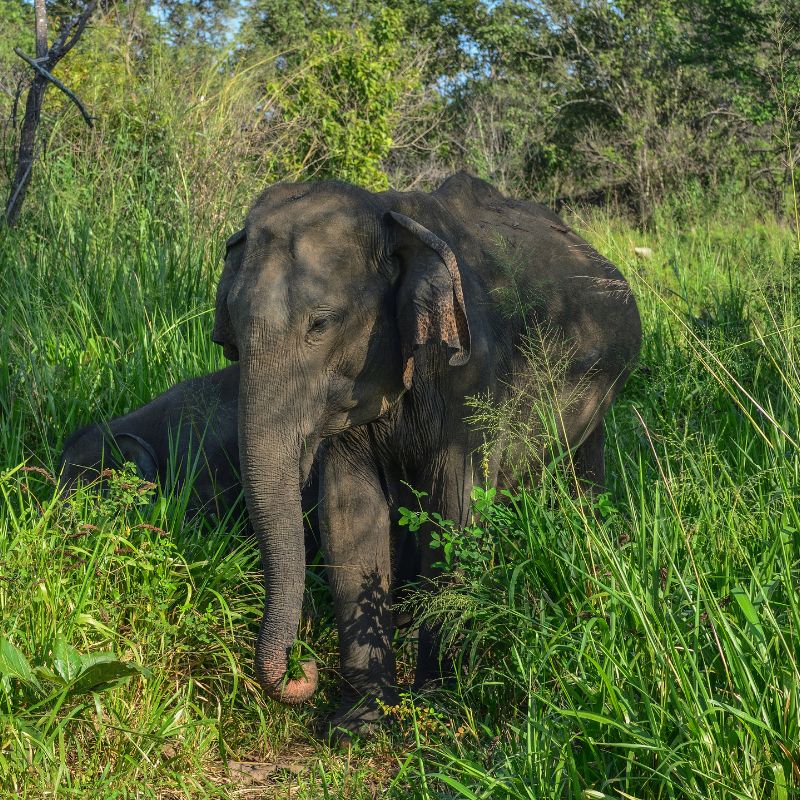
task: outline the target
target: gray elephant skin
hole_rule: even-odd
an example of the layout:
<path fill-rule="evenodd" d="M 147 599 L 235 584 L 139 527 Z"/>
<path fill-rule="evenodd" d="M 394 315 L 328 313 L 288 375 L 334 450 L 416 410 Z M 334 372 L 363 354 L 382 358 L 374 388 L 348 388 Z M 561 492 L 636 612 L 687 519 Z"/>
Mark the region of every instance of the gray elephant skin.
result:
<path fill-rule="evenodd" d="M 461 526 L 466 523 L 474 483 L 503 481 L 500 443 L 485 468 L 480 456 L 486 435 L 469 422 L 468 398 L 480 395 L 500 404 L 529 376 L 524 351 L 532 333 L 554 342 L 563 366 L 557 435 L 572 450 L 579 477 L 598 485 L 603 483 L 603 417 L 629 375 L 640 349 L 641 329 L 637 306 L 621 273 L 544 206 L 506 197 L 483 181 L 459 172 L 432 192 L 371 192 L 343 183 L 277 184 L 260 194 L 240 230 L 228 240 L 224 269 L 218 287 L 214 339 L 240 367 L 239 435 L 243 485 L 250 518 L 262 554 L 266 603 L 255 649 L 256 675 L 268 695 L 291 705 L 309 699 L 317 685 L 316 663 L 305 660 L 293 675 L 287 674 L 288 656 L 297 634 L 304 588 L 301 488 L 315 456 L 318 460 L 321 534 L 339 634 L 342 702 L 332 722 L 350 732 L 361 729 L 379 717 L 378 701 L 394 705 L 398 698 L 392 640 L 392 575 L 407 532 L 396 525 L 398 505 L 414 505 L 405 484 L 427 493 L 426 506 Z M 424 686 L 440 676 L 436 630 L 420 630 L 415 686 Z M 421 535 L 417 570 L 424 585 L 433 586 L 438 555 Z M 508 297 L 524 298 L 509 312 Z"/>
<path fill-rule="evenodd" d="M 232 509 L 242 493 L 239 464 L 237 412 L 239 388 L 239 366 L 233 365 L 219 371 L 181 382 L 134 411 L 102 423 L 89 425 L 75 432 L 65 441 L 59 461 L 59 480 L 63 491 L 70 491 L 79 480 L 85 483 L 97 479 L 102 469 L 119 467 L 123 462 L 132 462 L 143 479 L 160 483 L 165 490 L 181 491 L 187 480 L 192 480 L 188 508 L 190 514 L 217 515 L 222 516 Z"/>

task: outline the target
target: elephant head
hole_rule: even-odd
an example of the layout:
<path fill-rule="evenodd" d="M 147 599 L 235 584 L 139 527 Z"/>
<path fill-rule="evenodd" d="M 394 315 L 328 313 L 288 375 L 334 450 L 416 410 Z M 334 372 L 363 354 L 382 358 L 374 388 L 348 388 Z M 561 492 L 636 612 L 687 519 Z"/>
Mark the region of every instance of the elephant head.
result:
<path fill-rule="evenodd" d="M 392 195 L 376 195 L 346 184 L 327 182 L 318 184 L 273 186 L 261 195 L 247 217 L 244 229 L 229 239 L 225 267 L 218 288 L 214 338 L 229 357 L 240 360 L 239 436 L 242 477 L 250 519 L 261 550 L 266 598 L 256 649 L 256 675 L 269 696 L 289 704 L 302 702 L 315 692 L 317 672 L 314 662 L 303 663 L 304 677 L 287 678 L 287 654 L 297 634 L 304 586 L 304 556 L 300 490 L 321 439 L 385 415 L 414 381 L 415 352 L 426 345 L 448 348 L 450 365 L 465 364 L 470 356 L 470 335 L 457 260 L 445 241 L 418 222 L 392 208 Z"/>

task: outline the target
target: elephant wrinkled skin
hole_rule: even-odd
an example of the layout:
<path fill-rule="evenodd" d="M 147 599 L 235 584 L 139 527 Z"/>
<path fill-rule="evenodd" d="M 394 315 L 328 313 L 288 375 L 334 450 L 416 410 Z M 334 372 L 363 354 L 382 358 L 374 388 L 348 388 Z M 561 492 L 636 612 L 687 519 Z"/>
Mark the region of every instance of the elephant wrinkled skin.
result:
<path fill-rule="evenodd" d="M 87 426 L 73 433 L 65 442 L 59 462 L 59 480 L 63 491 L 69 491 L 79 481 L 86 482 L 96 479 L 103 468 L 116 468 L 126 461 L 134 464 L 140 477 L 151 482 L 159 481 L 164 488 L 179 491 L 189 477 L 192 482 L 189 510 L 193 513 L 225 515 L 241 496 L 237 417 L 239 389 L 239 366 L 233 365 L 220 371 L 181 382 L 134 411 L 102 423 Z"/>
<path fill-rule="evenodd" d="M 473 482 L 502 480 L 499 445 L 486 470 L 479 454 L 485 435 L 467 422 L 467 398 L 480 395 L 500 404 L 526 376 L 525 344 L 534 331 L 553 343 L 563 367 L 557 431 L 563 444 L 575 450 L 575 467 L 589 483 L 603 484 L 603 418 L 637 359 L 641 336 L 639 315 L 627 283 L 617 269 L 542 205 L 507 198 L 485 182 L 459 172 L 432 193 L 370 192 L 344 183 L 280 184 L 269 188 L 255 201 L 242 230 L 230 238 L 218 290 L 214 338 L 241 367 L 239 425 L 242 477 L 250 518 L 262 552 L 266 602 L 256 647 L 256 673 L 267 694 L 286 703 L 303 702 L 316 688 L 316 666 L 305 661 L 302 676 L 286 676 L 287 656 L 297 633 L 304 585 L 300 489 L 315 455 L 319 463 L 321 531 L 339 632 L 343 700 L 334 722 L 353 731 L 378 718 L 377 701 L 397 702 L 391 607 L 392 570 L 402 544 L 395 522 L 399 505 L 410 505 L 406 484 L 428 493 L 427 506 L 461 526 L 466 522 Z M 420 630 L 416 685 L 438 677 L 436 632 Z M 421 537 L 418 573 L 429 579 L 437 556 Z"/>

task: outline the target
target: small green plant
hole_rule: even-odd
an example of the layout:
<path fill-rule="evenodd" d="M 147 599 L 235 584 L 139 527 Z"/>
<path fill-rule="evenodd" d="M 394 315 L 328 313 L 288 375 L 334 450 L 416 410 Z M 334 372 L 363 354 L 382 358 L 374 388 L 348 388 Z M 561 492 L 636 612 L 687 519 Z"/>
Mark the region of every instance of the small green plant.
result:
<path fill-rule="evenodd" d="M 462 528 L 457 528 L 452 520 L 445 519 L 437 512 L 428 512 L 421 507 L 426 493 L 413 490 L 421 505 L 417 511 L 400 506 L 398 524 L 403 527 L 408 527 L 410 533 L 416 532 L 426 523 L 430 525 L 430 547 L 441 551 L 442 559 L 433 565 L 447 572 L 457 571 L 466 581 L 478 577 L 494 560 L 494 541 L 491 535 L 491 526 L 498 524 L 499 519 L 508 516 L 507 508 L 495 502 L 497 491 L 494 487 L 487 489 L 475 486 L 472 491 L 472 509 L 474 517 L 480 520 L 482 524 L 470 524 Z"/>
<path fill-rule="evenodd" d="M 418 702 L 410 692 L 401 692 L 399 703 L 391 706 L 379 701 L 380 709 L 390 720 L 406 741 L 412 741 L 419 745 L 423 743 L 431 743 L 444 736 L 458 740 L 464 735 L 467 729 L 465 725 L 454 726 L 453 721 L 442 709 L 437 709 L 434 705 Z"/>
<path fill-rule="evenodd" d="M 0 700 L 8 714 L 23 710 L 56 711 L 64 700 L 85 694 L 96 694 L 120 685 L 135 675 L 150 676 L 150 671 L 133 662 L 123 662 L 112 653 L 99 653 L 81 654 L 69 644 L 63 634 L 58 633 L 41 661 L 33 666 L 21 651 L 6 638 L 0 637 Z"/>

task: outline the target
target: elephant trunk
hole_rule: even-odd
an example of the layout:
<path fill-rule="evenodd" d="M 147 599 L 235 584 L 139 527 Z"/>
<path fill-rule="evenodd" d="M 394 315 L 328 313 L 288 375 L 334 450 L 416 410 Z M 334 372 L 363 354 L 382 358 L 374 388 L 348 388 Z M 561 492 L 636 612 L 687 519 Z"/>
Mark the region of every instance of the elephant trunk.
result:
<path fill-rule="evenodd" d="M 319 680 L 314 660 L 301 663 L 303 677 L 287 677 L 288 654 L 295 640 L 300 619 L 304 590 L 305 568 L 304 534 L 300 493 L 299 466 L 301 439 L 296 422 L 286 416 L 289 408 L 275 394 L 274 372 L 264 348 L 260 346 L 264 337 L 255 334 L 242 357 L 240 381 L 239 423 L 241 472 L 249 516 L 261 553 L 265 593 L 264 611 L 255 648 L 255 672 L 260 685 L 271 698 L 290 705 L 300 704 L 312 696 Z"/>

